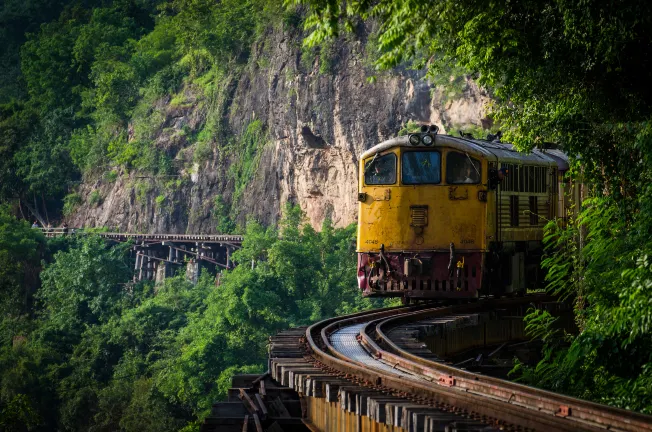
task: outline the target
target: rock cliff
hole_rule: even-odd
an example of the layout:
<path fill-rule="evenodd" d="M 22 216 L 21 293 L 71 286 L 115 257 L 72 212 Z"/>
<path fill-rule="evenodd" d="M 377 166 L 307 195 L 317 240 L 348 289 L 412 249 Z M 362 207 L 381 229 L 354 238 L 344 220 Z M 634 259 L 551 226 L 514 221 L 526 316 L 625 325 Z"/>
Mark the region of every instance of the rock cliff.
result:
<path fill-rule="evenodd" d="M 203 128 L 208 120 L 213 101 L 190 84 L 182 91 L 183 104 L 169 97 L 159 100 L 151 109 L 158 114 L 159 125 L 154 136 L 154 144 L 173 159 L 173 175 L 153 176 L 119 171 L 112 181 L 103 179 L 83 182 L 79 190 L 84 203 L 69 219 L 70 226 L 103 226 L 133 232 L 216 232 L 219 216 L 215 201 L 218 196 L 232 209 L 230 217 L 241 223 L 250 215 L 265 223 L 276 223 L 285 202 L 298 203 L 314 226 L 318 228 L 328 215 L 337 226 L 344 226 L 356 221 L 357 158 L 362 152 L 381 141 L 394 136 L 408 120 L 439 125 L 442 133 L 457 133 L 457 127 L 481 126 L 488 95 L 467 79 L 462 93 L 447 101 L 424 77 L 424 72 L 405 69 L 380 74 L 374 83 L 367 82 L 371 72 L 365 34 L 340 39 L 330 51 L 328 60 L 324 55 L 307 56 L 301 46 L 301 35 L 298 30 L 271 30 L 253 46 L 248 65 L 226 84 L 220 103 L 220 120 L 228 133 L 239 137 L 253 121 L 258 121 L 265 133 L 263 142 L 257 146 L 244 189 L 236 193 L 238 181 L 230 167 L 243 157 L 242 151 L 211 142 L 204 157 L 198 159 L 199 145 L 188 138 Z"/>

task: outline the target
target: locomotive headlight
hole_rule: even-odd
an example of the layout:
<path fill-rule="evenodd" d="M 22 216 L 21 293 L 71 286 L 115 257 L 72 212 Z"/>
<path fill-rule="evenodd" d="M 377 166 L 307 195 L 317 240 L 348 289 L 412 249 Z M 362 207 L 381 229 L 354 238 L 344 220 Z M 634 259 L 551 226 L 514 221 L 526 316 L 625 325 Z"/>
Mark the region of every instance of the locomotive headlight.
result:
<path fill-rule="evenodd" d="M 420 143 L 420 139 L 419 135 L 414 134 L 409 137 L 409 140 L 410 144 L 415 146 L 419 144 Z"/>
<path fill-rule="evenodd" d="M 429 146 L 433 144 L 433 137 L 429 135 L 425 135 L 422 137 L 422 141 L 424 145 Z"/>

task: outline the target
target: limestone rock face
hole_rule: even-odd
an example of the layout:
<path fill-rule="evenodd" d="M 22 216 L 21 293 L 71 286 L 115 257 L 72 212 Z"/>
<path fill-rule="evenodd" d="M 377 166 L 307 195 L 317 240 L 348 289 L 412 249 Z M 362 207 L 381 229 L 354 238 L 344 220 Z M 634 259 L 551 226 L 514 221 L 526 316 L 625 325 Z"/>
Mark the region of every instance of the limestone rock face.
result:
<path fill-rule="evenodd" d="M 467 81 L 462 95 L 445 102 L 440 91 L 429 84 L 420 71 L 398 70 L 378 75 L 374 84 L 367 82 L 371 71 L 366 61 L 364 37 L 343 39 L 335 53 L 334 65 L 328 73 L 319 73 L 321 59 L 317 56 L 311 66 L 301 62 L 300 33 L 277 30 L 269 32 L 262 42 L 253 47 L 252 57 L 244 72 L 231 83 L 225 108 L 225 120 L 229 132 L 237 136 L 254 120 L 260 120 L 267 132 L 267 143 L 258 150 L 259 162 L 237 204 L 237 220 L 242 223 L 249 215 L 266 224 L 277 222 L 285 202 L 298 203 L 317 229 L 328 215 L 337 226 L 345 226 L 356 221 L 357 201 L 358 156 L 365 150 L 382 141 L 395 136 L 407 121 L 438 125 L 441 133 L 457 134 L 457 128 L 486 125 L 484 115 L 489 96 L 472 81 Z M 133 173 L 121 175 L 113 183 L 105 180 L 81 184 L 80 194 L 87 204 L 92 190 L 102 197 L 99 203 L 82 205 L 69 219 L 70 226 L 105 226 L 131 232 L 216 233 L 215 198 L 220 195 L 230 203 L 236 186 L 228 168 L 238 156 L 238 151 L 228 153 L 218 144 L 212 147 L 208 158 L 192 163 L 196 145 L 186 141 L 187 131 L 199 131 L 205 123 L 208 102 L 188 87 L 187 103 L 173 107 L 169 98 L 157 102 L 161 126 L 152 142 L 172 158 L 177 177 L 162 178 Z"/>

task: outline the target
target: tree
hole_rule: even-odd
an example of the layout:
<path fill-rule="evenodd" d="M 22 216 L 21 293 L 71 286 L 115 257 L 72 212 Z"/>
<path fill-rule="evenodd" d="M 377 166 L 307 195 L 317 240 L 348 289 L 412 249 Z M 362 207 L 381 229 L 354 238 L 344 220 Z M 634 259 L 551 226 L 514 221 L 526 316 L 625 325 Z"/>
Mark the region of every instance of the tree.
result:
<path fill-rule="evenodd" d="M 45 239 L 40 231 L 32 229 L 27 221 L 20 221 L 10 214 L 8 207 L 0 205 L 0 316 L 5 319 L 27 313 L 31 305 L 31 296 L 36 288 L 36 280 L 40 262 L 40 258 L 44 248 Z"/>
<path fill-rule="evenodd" d="M 130 245 L 125 244 L 108 248 L 100 237 L 88 237 L 79 239 L 79 246 L 67 251 L 61 251 L 54 255 L 54 263 L 45 268 L 41 275 L 42 285 L 37 296 L 43 307 L 41 313 L 48 323 L 39 330 L 42 341 L 59 341 L 55 346 L 63 352 L 68 352 L 70 344 L 78 343 L 84 330 L 89 326 L 107 322 L 120 309 L 125 285 L 130 280 L 131 270 L 126 253 Z"/>

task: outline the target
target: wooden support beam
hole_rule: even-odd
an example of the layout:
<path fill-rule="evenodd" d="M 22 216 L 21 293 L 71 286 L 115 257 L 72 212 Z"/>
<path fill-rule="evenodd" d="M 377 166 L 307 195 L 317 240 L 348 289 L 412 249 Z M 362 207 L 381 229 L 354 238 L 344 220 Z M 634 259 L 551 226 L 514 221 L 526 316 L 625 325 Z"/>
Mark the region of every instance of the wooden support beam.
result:
<path fill-rule="evenodd" d="M 267 417 L 268 413 L 268 411 L 260 394 L 256 394 L 255 397 L 258 404 L 259 405 L 262 412 L 263 418 Z"/>
<path fill-rule="evenodd" d="M 142 254 L 141 256 L 141 260 L 139 266 L 139 272 L 138 281 L 142 281 L 146 275 L 146 273 L 144 270 L 144 268 L 146 264 L 147 259 L 148 259 L 146 254 Z"/>
<path fill-rule="evenodd" d="M 142 254 L 138 254 L 141 256 L 147 256 L 148 259 L 151 260 L 160 261 L 168 263 L 180 265 L 184 263 L 182 263 L 176 262 L 152 256 L 149 256 Z"/>
<path fill-rule="evenodd" d="M 257 414 L 254 414 L 253 416 L 254 418 L 256 429 L 257 432 L 264 432 L 259 418 Z"/>
<path fill-rule="evenodd" d="M 291 416 L 289 412 L 279 397 L 277 397 L 271 402 L 271 406 L 276 412 L 280 418 L 290 418 Z"/>
<path fill-rule="evenodd" d="M 196 256 L 198 259 L 207 261 L 212 263 L 213 264 L 226 268 L 227 266 L 211 259 L 204 256 L 199 256 L 199 253 L 190 251 L 185 249 L 180 249 L 183 253 Z"/>
<path fill-rule="evenodd" d="M 252 400 L 250 396 L 246 393 L 245 389 L 241 388 L 239 396 L 241 400 L 246 401 L 246 402 L 249 406 L 248 410 L 253 413 L 255 413 L 259 411 L 259 409 L 256 405 Z"/>
<path fill-rule="evenodd" d="M 134 248 L 135 251 L 136 249 L 136 257 L 134 271 L 136 272 L 140 269 L 140 265 L 142 260 L 142 255 L 139 253 L 138 252 L 137 248 Z"/>
<path fill-rule="evenodd" d="M 252 385 L 254 385 L 260 382 L 262 384 L 265 378 L 270 377 L 270 372 L 268 371 L 264 373 L 256 378 L 256 379 L 252 381 Z"/>

